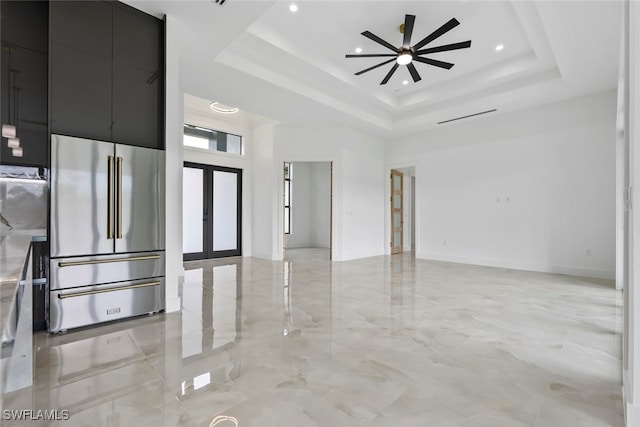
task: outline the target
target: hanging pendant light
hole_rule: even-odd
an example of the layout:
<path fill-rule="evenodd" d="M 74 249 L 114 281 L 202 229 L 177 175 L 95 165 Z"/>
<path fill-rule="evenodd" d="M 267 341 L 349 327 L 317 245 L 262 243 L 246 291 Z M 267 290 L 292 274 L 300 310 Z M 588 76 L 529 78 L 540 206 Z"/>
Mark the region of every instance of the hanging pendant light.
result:
<path fill-rule="evenodd" d="M 10 124 L 3 124 L 2 127 L 2 137 L 7 138 L 15 138 L 16 136 L 16 127 Z"/>
<path fill-rule="evenodd" d="M 9 138 L 8 141 L 8 147 L 13 149 L 20 148 L 20 139 L 18 138 Z"/>

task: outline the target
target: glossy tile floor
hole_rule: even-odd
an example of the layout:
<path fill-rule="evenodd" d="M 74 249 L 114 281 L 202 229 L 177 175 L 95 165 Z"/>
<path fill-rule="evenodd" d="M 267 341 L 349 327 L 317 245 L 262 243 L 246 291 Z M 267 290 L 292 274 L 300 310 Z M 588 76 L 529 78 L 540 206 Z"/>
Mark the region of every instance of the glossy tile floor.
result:
<path fill-rule="evenodd" d="M 69 409 L 71 420 L 49 424 L 64 426 L 167 426 L 270 427 L 338 426 L 557 427 L 622 426 L 621 375 L 621 294 L 611 288 L 611 283 L 573 277 L 416 260 L 407 255 L 334 263 L 312 253 L 307 256 L 290 256 L 288 262 L 272 262 L 250 258 L 188 264 L 182 289 L 183 311 L 72 332 L 61 336 L 36 335 L 36 374 L 33 395 L 33 409 Z M 4 408 L 15 409 L 10 399 L 3 400 Z"/>

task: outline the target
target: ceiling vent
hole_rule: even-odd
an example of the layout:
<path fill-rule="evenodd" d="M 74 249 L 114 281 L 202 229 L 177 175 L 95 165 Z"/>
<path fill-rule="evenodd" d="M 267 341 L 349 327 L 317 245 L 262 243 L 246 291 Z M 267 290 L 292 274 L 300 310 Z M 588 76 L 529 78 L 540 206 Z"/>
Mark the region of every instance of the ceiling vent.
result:
<path fill-rule="evenodd" d="M 495 112 L 498 110 L 496 109 L 490 109 L 492 110 L 488 110 L 468 115 L 458 117 L 439 122 L 436 124 L 443 124 L 451 122 L 468 118 L 472 117 L 489 113 Z"/>
<path fill-rule="evenodd" d="M 218 4 L 222 6 L 226 1 L 227 0 L 211 0 L 212 3 L 214 3 Z"/>

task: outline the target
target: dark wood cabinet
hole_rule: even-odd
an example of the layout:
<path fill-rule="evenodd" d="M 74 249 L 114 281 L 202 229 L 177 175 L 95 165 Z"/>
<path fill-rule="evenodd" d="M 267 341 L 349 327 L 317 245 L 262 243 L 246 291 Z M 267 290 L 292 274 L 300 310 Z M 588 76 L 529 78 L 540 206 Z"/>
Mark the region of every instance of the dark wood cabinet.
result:
<path fill-rule="evenodd" d="M 114 142 L 123 142 L 128 144 L 152 148 L 164 148 L 160 145 L 161 139 L 159 125 L 162 121 L 161 112 L 158 107 L 161 96 L 158 73 L 153 73 L 129 66 L 125 64 L 113 62 L 113 124 L 112 133 Z"/>
<path fill-rule="evenodd" d="M 48 112 L 47 108 L 48 88 L 48 51 L 47 47 L 48 35 L 48 3 L 43 1 L 22 2 L 18 1 L 1 1 L 0 5 L 2 50 L 0 80 L 0 116 L 2 124 L 11 124 L 15 126 L 22 150 L 22 157 L 14 156 L 12 149 L 8 147 L 7 138 L 2 138 L 0 153 L 0 164 L 47 167 L 48 161 Z"/>
<path fill-rule="evenodd" d="M 109 4 L 98 1 L 51 1 L 50 6 L 50 19 L 51 25 L 50 38 L 52 43 L 66 46 L 88 54 L 111 60 L 112 56 L 112 37 L 113 18 L 112 8 Z"/>
<path fill-rule="evenodd" d="M 163 22 L 121 3 L 94 1 L 54 1 L 51 5 L 51 132 L 139 146 L 164 149 L 164 55 Z"/>
<path fill-rule="evenodd" d="M 112 95 L 111 81 L 112 77 L 112 62 L 108 59 L 59 44 L 51 43 L 51 133 L 76 136 L 106 141 L 110 141 L 112 137 L 111 123 Z"/>
<path fill-rule="evenodd" d="M 161 50 L 162 42 L 162 22 L 157 19 L 131 8 L 113 7 L 113 60 L 152 73 L 158 72 L 161 64 L 160 58 L 164 54 Z"/>
<path fill-rule="evenodd" d="M 48 49 L 49 7 L 47 1 L 8 1 L 2 0 L 0 3 L 0 10 L 1 20 L 0 24 L 1 31 L 2 43 L 14 46 L 19 46 L 23 48 L 47 54 Z"/>

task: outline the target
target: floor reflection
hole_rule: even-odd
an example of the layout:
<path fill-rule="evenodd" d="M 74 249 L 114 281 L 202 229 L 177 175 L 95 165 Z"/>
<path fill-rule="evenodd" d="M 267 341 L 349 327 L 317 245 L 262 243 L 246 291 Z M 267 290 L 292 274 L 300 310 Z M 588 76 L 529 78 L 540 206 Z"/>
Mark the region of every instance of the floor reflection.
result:
<path fill-rule="evenodd" d="M 335 263 L 316 257 L 276 262 L 249 258 L 187 263 L 181 289 L 182 311 L 146 317 L 71 332 L 58 336 L 35 334 L 35 371 L 32 408 L 69 410 L 71 420 L 33 425 L 176 426 L 270 426 L 482 426 L 620 426 L 622 421 L 621 378 L 621 295 L 606 284 L 572 277 L 424 261 L 401 255 Z M 3 396 L 3 409 L 19 404 Z"/>

